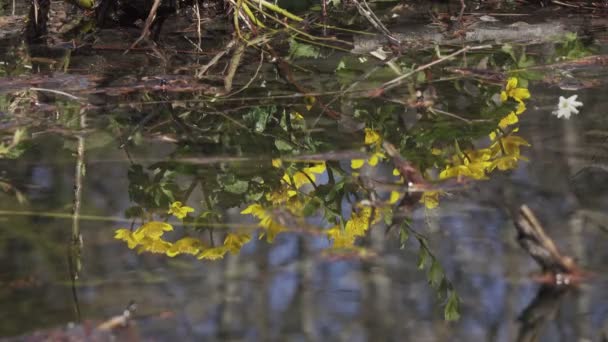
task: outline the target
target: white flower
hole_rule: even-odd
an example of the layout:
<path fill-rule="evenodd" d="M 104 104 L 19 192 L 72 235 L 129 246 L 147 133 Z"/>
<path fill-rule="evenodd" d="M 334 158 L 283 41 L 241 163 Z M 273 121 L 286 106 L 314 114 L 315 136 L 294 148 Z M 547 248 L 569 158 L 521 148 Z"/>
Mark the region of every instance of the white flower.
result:
<path fill-rule="evenodd" d="M 554 110 L 553 113 L 555 115 L 559 118 L 569 119 L 572 113 L 577 114 L 580 112 L 577 108 L 583 106 L 583 102 L 576 101 L 577 95 L 572 96 L 567 98 L 560 96 L 557 110 Z"/>

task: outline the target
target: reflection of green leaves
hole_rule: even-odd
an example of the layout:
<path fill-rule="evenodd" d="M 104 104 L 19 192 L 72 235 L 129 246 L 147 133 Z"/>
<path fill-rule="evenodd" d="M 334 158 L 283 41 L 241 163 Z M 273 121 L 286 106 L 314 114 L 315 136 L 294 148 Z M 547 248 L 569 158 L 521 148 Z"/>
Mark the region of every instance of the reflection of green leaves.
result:
<path fill-rule="evenodd" d="M 128 170 L 129 188 L 129 193 L 131 200 L 146 208 L 157 208 L 161 207 L 166 208 L 171 203 L 175 201 L 176 193 L 181 192 L 174 181 L 173 172 L 165 169 L 159 168 L 153 169 L 153 174 L 149 175 L 140 164 L 135 164 Z"/>
<path fill-rule="evenodd" d="M 243 118 L 248 125 L 254 127 L 254 131 L 258 133 L 264 132 L 269 121 L 269 120 L 276 111 L 276 107 L 272 106 L 266 107 L 259 106 L 253 108 L 244 114 Z"/>
<path fill-rule="evenodd" d="M 239 195 L 247 192 L 249 186 L 249 182 L 236 178 L 236 176 L 232 174 L 218 174 L 217 179 L 218 183 L 226 192 Z"/>
<path fill-rule="evenodd" d="M 228 192 L 235 194 L 243 194 L 247 191 L 249 184 L 248 182 L 241 180 L 236 180 L 234 183 L 230 184 L 226 184 L 224 185 L 224 189 Z"/>
<path fill-rule="evenodd" d="M 27 132 L 26 128 L 19 127 L 21 128 L 17 128 L 13 134 L 12 141 L 7 144 L 0 142 L 0 158 L 15 159 L 19 157 L 24 153 L 27 148 Z"/>
<path fill-rule="evenodd" d="M 586 46 L 578 36 L 574 33 L 569 32 L 565 36 L 562 41 L 558 44 L 555 51 L 556 53 L 555 60 L 572 59 L 576 59 L 588 56 L 593 54 L 595 50 L 593 46 Z"/>
<path fill-rule="evenodd" d="M 459 304 L 460 300 L 456 292 L 452 290 L 452 291 L 449 292 L 448 299 L 447 303 L 444 309 L 444 316 L 445 320 L 450 321 L 454 321 L 459 319 L 460 318 L 459 309 Z"/>
<path fill-rule="evenodd" d="M 315 59 L 320 57 L 320 48 L 309 44 L 299 42 L 293 38 L 289 38 L 289 54 L 292 59 L 303 58 L 315 58 Z"/>

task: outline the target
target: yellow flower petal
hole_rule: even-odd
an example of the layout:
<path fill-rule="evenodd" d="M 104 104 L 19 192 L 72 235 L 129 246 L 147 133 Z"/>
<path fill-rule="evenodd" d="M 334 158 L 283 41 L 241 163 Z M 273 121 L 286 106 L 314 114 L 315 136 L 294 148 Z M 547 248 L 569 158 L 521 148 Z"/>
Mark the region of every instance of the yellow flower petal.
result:
<path fill-rule="evenodd" d="M 282 160 L 280 159 L 272 159 L 271 164 L 272 162 L 272 166 L 276 168 L 280 168 L 282 165 Z"/>
<path fill-rule="evenodd" d="M 505 128 L 511 125 L 516 124 L 519 120 L 515 112 L 512 112 L 508 114 L 508 115 L 501 119 L 498 125 L 499 127 L 504 129 Z"/>
<path fill-rule="evenodd" d="M 370 145 L 375 144 L 381 141 L 381 136 L 375 131 L 371 129 L 367 128 L 365 130 L 365 142 L 363 142 L 367 145 Z"/>
<path fill-rule="evenodd" d="M 136 247 L 138 245 L 138 241 L 134 236 L 132 232 L 128 229 L 122 228 L 117 230 L 116 229 L 114 238 L 126 242 L 128 246 L 128 248 L 132 249 Z"/>
<path fill-rule="evenodd" d="M 195 255 L 199 253 L 203 247 L 203 243 L 198 239 L 190 237 L 185 237 L 172 244 L 170 248 L 166 251 L 166 255 L 170 257 L 174 257 L 180 254 L 188 254 Z"/>
<path fill-rule="evenodd" d="M 206 249 L 201 252 L 197 258 L 200 259 L 211 260 L 215 260 L 222 259 L 227 252 L 228 252 L 228 248 L 224 247 L 226 246 L 220 246 L 222 247 L 218 247 Z"/>
<path fill-rule="evenodd" d="M 424 204 L 427 209 L 432 209 L 437 207 L 439 203 L 439 192 L 437 191 L 427 191 L 422 194 L 420 201 L 420 202 Z"/>
<path fill-rule="evenodd" d="M 247 243 L 251 240 L 251 236 L 249 234 L 245 234 L 229 233 L 226 237 L 224 241 L 224 245 L 233 255 L 239 252 L 243 245 Z"/>
<path fill-rule="evenodd" d="M 145 224 L 140 227 L 133 233 L 135 238 L 138 240 L 142 240 L 143 238 L 148 237 L 153 239 L 157 239 L 161 237 L 166 231 L 172 231 L 174 227 L 169 224 L 164 222 L 152 221 Z"/>
<path fill-rule="evenodd" d="M 398 201 L 400 197 L 400 193 L 396 191 L 391 191 L 390 197 L 389 200 L 389 204 L 393 204 L 397 202 Z"/>
<path fill-rule="evenodd" d="M 352 160 L 351 161 L 351 168 L 354 169 L 358 169 L 362 167 L 364 165 L 365 161 L 362 159 L 354 159 Z"/>
<path fill-rule="evenodd" d="M 178 201 L 172 203 L 168 212 L 170 214 L 171 214 L 179 219 L 182 219 L 187 216 L 188 213 L 193 212 L 194 212 L 194 208 L 187 206 L 183 206 L 182 202 Z"/>

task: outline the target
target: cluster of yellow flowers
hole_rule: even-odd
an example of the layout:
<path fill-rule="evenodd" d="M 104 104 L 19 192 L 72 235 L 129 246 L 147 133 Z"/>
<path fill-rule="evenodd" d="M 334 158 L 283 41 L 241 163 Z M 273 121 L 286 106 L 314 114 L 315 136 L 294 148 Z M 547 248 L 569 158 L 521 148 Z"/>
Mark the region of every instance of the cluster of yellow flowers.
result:
<path fill-rule="evenodd" d="M 198 259 L 216 260 L 222 258 L 228 251 L 234 254 L 238 253 L 243 245 L 250 241 L 251 237 L 247 234 L 239 233 L 228 233 L 222 245 L 217 247 L 207 247 L 201 240 L 191 237 L 185 237 L 173 242 L 168 241 L 162 238 L 165 232 L 169 232 L 174 230 L 173 226 L 169 223 L 157 221 L 151 221 L 144 224 L 133 231 L 125 228 L 120 228 L 115 231 L 115 238 L 124 241 L 131 250 L 137 248 L 138 253 L 146 252 L 162 254 L 172 257 L 185 254 L 197 256 Z M 180 202 L 173 202 L 168 212 L 178 218 L 182 219 L 195 210 L 191 207 L 185 206 Z"/>
<path fill-rule="evenodd" d="M 519 82 L 517 78 L 512 77 L 507 80 L 506 88 L 500 93 L 500 98 L 503 103 L 511 99 L 515 100 L 517 104 L 516 110 L 511 112 L 506 116 L 500 120 L 498 127 L 502 130 L 510 126 L 515 124 L 519 121 L 518 116 L 523 113 L 526 109 L 524 101 L 525 100 L 531 97 L 531 95 L 528 89 L 522 87 L 518 87 Z M 496 132 L 492 132 L 489 137 L 493 140 L 497 137 Z"/>
<path fill-rule="evenodd" d="M 272 203 L 272 207 L 284 206 L 290 213 L 299 218 L 304 205 L 298 196 L 296 196 L 299 190 L 306 185 L 312 184 L 317 181 L 317 176 L 326 172 L 326 164 L 322 162 L 298 170 L 292 173 L 285 172 L 281 179 L 282 184 L 280 188 L 270 193 L 266 194 L 266 199 Z M 258 219 L 260 227 L 265 231 L 260 236 L 261 239 L 265 234 L 268 242 L 273 242 L 277 234 L 288 230 L 288 228 L 276 221 L 272 212 L 273 208 L 267 208 L 255 202 L 240 212 L 245 215 L 249 214 Z M 278 168 L 284 167 L 281 159 L 273 159 L 272 162 L 273 167 Z"/>
<path fill-rule="evenodd" d="M 351 169 L 359 169 L 365 165 L 366 163 L 372 167 L 377 165 L 379 161 L 385 159 L 386 157 L 382 150 L 382 139 L 378 132 L 369 128 L 365 128 L 365 138 L 364 143 L 371 148 L 372 153 L 368 159 L 355 159 L 351 160 Z"/>
<path fill-rule="evenodd" d="M 365 235 L 370 226 L 378 222 L 380 217 L 374 213 L 374 208 L 367 206 L 360 206 L 359 211 L 351 213 L 351 218 L 346 222 L 343 229 L 339 224 L 326 231 L 327 236 L 333 241 L 333 248 L 343 249 L 348 248 L 352 248 L 357 238 Z"/>

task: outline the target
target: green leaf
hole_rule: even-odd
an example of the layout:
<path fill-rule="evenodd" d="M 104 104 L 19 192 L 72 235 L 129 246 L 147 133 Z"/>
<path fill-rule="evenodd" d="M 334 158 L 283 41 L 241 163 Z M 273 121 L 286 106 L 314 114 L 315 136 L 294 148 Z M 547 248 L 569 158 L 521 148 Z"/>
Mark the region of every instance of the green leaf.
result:
<path fill-rule="evenodd" d="M 315 58 L 315 59 L 320 57 L 320 50 L 318 47 L 296 41 L 294 38 L 290 38 L 289 41 L 290 48 L 289 49 L 289 54 L 291 58 Z"/>
<path fill-rule="evenodd" d="M 270 117 L 276 112 L 276 107 L 271 106 L 269 107 L 255 107 L 251 110 L 243 115 L 243 118 L 247 124 L 254 127 L 254 132 L 261 133 L 265 131 L 268 122 Z"/>
<path fill-rule="evenodd" d="M 448 297 L 448 301 L 444 309 L 444 316 L 445 320 L 450 321 L 455 321 L 459 319 L 460 318 L 459 309 L 459 302 L 460 300 L 455 291 L 451 290 L 449 295 Z"/>
<path fill-rule="evenodd" d="M 277 139 L 275 142 L 275 145 L 279 151 L 283 151 L 288 152 L 293 150 L 293 149 L 292 145 L 287 142 L 286 141 L 281 139 Z"/>
<path fill-rule="evenodd" d="M 438 263 L 436 259 L 433 259 L 431 266 L 429 270 L 428 277 L 430 283 L 432 287 L 437 289 L 440 286 L 443 279 L 444 275 L 441 265 Z"/>
<path fill-rule="evenodd" d="M 420 249 L 419 250 L 418 269 L 422 270 L 425 267 L 427 259 L 429 255 L 429 254 L 425 246 L 421 243 Z"/>
<path fill-rule="evenodd" d="M 233 183 L 224 185 L 224 189 L 228 192 L 235 194 L 243 194 L 247 191 L 249 184 L 247 181 L 239 180 L 237 180 Z"/>

